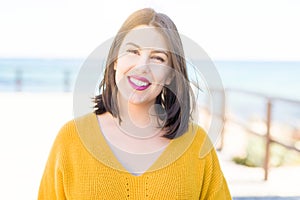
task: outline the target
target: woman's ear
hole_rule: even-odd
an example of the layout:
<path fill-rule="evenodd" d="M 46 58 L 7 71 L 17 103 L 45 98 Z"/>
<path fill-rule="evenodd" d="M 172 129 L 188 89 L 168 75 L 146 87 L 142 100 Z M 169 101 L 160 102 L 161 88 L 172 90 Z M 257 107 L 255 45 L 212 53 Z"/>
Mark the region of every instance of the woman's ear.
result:
<path fill-rule="evenodd" d="M 117 68 L 117 61 L 114 61 L 114 70 L 118 69 Z"/>
<path fill-rule="evenodd" d="M 166 79 L 165 84 L 168 85 L 170 84 L 174 77 L 174 73 L 172 72 L 171 72 Z"/>

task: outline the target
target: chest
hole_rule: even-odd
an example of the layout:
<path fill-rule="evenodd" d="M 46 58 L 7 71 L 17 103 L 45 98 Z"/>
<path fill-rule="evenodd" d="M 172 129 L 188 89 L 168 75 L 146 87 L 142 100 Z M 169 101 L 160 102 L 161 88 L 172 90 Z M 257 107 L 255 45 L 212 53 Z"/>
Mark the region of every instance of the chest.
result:
<path fill-rule="evenodd" d="M 159 199 L 163 200 L 176 199 L 198 199 L 201 192 L 201 188 L 203 183 L 204 169 L 203 163 L 200 162 L 188 156 L 179 159 L 175 162 L 158 170 L 145 172 L 140 176 L 133 176 L 132 174 L 116 170 L 103 165 L 101 163 L 85 162 L 86 167 L 84 171 L 77 171 L 75 170 L 64 179 L 68 199 L 79 199 L 83 200 L 88 199 Z"/>

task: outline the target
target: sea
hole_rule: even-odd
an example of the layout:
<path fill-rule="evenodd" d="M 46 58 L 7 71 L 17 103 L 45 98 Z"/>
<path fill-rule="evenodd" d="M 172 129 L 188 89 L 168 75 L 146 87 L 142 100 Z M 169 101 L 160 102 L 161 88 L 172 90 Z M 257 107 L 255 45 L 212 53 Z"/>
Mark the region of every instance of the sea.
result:
<path fill-rule="evenodd" d="M 282 113 L 292 113 L 287 116 L 300 116 L 300 104 L 296 103 L 300 100 L 300 62 L 292 61 L 229 61 L 213 61 L 224 87 L 230 91 L 232 89 L 257 93 L 262 95 L 258 97 L 254 95 L 245 94 L 238 94 L 238 96 L 231 95 L 234 100 L 232 108 L 240 109 L 242 107 L 246 113 L 256 109 L 263 114 L 266 104 L 265 99 L 269 97 L 274 98 L 287 99 L 287 101 L 283 100 L 277 101 L 276 105 L 277 115 L 282 115 Z M 0 59 L 0 93 L 24 92 L 35 93 L 64 92 L 72 92 L 79 72 L 84 62 L 83 59 L 8 59 Z M 256 105 L 255 108 L 249 105 Z"/>

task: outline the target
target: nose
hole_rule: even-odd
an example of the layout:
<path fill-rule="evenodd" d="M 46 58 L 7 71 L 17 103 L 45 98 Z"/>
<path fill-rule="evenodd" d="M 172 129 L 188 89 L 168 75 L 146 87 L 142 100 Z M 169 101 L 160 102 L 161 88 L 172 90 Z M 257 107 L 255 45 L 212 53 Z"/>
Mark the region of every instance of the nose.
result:
<path fill-rule="evenodd" d="M 135 66 L 135 70 L 139 72 L 140 73 L 149 73 L 150 71 L 149 60 L 149 56 L 146 54 L 142 55 L 141 55 L 138 60 Z"/>

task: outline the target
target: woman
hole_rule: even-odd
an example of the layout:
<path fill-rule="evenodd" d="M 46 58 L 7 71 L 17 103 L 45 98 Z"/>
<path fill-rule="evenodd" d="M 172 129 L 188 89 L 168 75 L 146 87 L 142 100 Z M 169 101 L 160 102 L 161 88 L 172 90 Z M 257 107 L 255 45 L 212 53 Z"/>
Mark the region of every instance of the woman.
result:
<path fill-rule="evenodd" d="M 104 77 L 100 85 L 101 93 L 95 99 L 95 112 L 75 119 L 67 123 L 61 130 L 56 139 L 49 157 L 39 190 L 39 199 L 176 199 L 231 199 L 227 184 L 220 168 L 215 151 L 203 129 L 193 123 L 191 118 L 194 107 L 194 98 L 189 84 L 181 41 L 175 25 L 168 16 L 147 8 L 135 12 L 126 20 L 114 39 L 108 55 Z"/>

